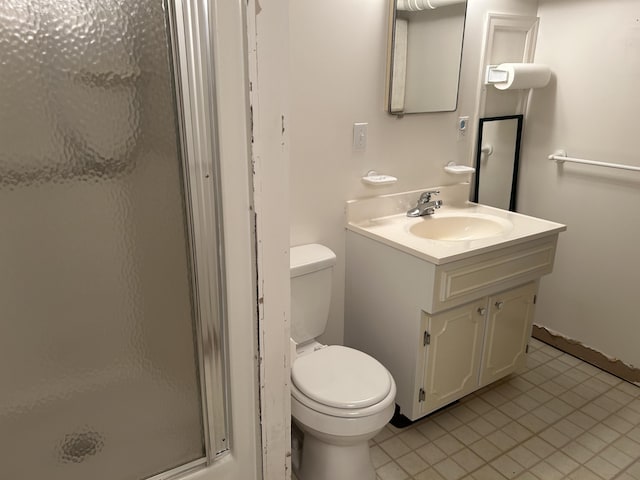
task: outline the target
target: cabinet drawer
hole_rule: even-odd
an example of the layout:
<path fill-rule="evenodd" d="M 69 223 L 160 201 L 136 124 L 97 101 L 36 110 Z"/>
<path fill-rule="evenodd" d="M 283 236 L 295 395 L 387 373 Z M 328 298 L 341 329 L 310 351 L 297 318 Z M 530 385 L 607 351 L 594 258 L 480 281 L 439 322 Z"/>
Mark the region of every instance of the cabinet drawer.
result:
<path fill-rule="evenodd" d="M 556 237 L 547 237 L 526 245 L 517 245 L 498 252 L 491 252 L 471 259 L 438 266 L 436 273 L 436 290 L 437 296 L 434 300 L 434 310 L 439 310 L 464 303 L 484 295 L 488 295 L 539 277 L 551 272 L 555 255 Z"/>

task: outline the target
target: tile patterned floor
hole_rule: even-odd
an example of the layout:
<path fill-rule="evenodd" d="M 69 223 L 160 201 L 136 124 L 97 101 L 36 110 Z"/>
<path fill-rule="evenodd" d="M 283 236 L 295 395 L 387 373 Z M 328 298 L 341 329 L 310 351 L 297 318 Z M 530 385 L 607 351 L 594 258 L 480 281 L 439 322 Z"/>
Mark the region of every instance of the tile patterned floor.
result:
<path fill-rule="evenodd" d="M 515 374 L 467 397 L 459 402 L 404 429 L 398 429 L 389 425 L 374 438 L 370 449 L 378 480 L 500 480 L 504 479 L 541 480 L 571 479 L 576 480 L 640 480 L 640 387 L 635 386 L 536 340 L 532 339 L 526 367 Z"/>

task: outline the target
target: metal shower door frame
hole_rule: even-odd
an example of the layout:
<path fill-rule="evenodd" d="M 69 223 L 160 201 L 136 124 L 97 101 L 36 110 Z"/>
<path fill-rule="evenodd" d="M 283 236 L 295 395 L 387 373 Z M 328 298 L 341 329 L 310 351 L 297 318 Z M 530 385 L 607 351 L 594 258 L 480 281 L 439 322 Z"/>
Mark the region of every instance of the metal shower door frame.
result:
<path fill-rule="evenodd" d="M 205 457 L 157 475 L 148 480 L 165 480 L 179 477 L 188 480 L 257 479 L 259 475 L 258 377 L 256 360 L 257 344 L 255 241 L 250 186 L 249 113 L 246 85 L 234 85 L 232 77 L 247 78 L 244 20 L 245 11 L 242 0 L 165 0 L 169 25 L 180 143 L 189 229 L 198 351 L 203 413 Z M 230 94 L 238 100 L 237 120 L 220 132 L 219 117 L 228 118 Z M 232 141 L 236 141 L 221 154 L 221 145 Z M 242 319 L 236 318 L 238 312 L 244 312 Z M 252 338 L 242 338 L 249 332 Z"/>

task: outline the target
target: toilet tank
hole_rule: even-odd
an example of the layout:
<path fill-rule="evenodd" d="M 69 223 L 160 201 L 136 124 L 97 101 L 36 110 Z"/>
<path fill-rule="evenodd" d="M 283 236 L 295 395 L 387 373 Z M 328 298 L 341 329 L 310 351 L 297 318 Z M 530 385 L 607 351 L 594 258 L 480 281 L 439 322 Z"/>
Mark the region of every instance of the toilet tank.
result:
<path fill-rule="evenodd" d="M 312 340 L 324 332 L 327 322 L 330 304 L 333 266 L 336 261 L 336 256 L 332 250 L 320 244 L 309 244 L 290 248 L 291 314 L 291 338 L 298 344 Z"/>

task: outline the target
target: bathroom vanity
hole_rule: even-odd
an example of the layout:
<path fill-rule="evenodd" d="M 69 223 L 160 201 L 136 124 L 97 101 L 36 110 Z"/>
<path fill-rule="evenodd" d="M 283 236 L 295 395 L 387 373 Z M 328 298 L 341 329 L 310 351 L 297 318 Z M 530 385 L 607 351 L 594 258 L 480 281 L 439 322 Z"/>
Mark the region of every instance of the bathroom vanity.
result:
<path fill-rule="evenodd" d="M 402 414 L 413 421 L 517 370 L 523 363 L 530 334 L 539 278 L 552 271 L 558 234 L 565 229 L 563 225 L 465 201 L 466 186 L 440 187 L 444 206 L 428 217 L 406 218 L 405 211 L 410 209 L 422 190 L 351 202 L 347 205 L 346 297 L 345 344 L 371 354 L 389 369 L 397 384 L 396 402 Z"/>

